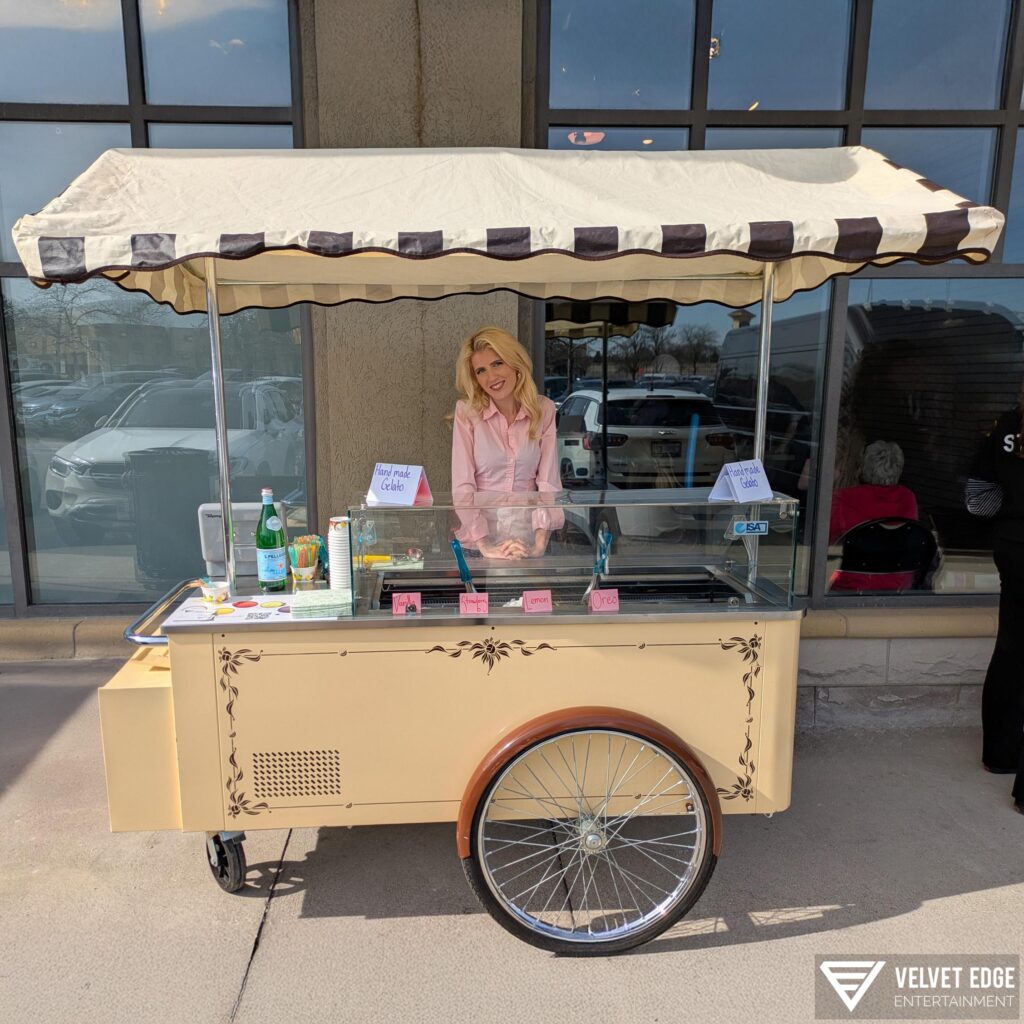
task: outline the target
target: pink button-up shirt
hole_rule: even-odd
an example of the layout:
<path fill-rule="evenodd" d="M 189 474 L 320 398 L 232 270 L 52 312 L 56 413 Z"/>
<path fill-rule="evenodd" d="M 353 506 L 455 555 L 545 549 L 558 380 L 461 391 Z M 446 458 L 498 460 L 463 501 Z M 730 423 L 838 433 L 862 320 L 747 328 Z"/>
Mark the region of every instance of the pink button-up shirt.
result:
<path fill-rule="evenodd" d="M 465 401 L 458 401 L 455 412 L 452 454 L 452 494 L 457 505 L 472 505 L 477 493 L 557 492 L 562 489 L 558 465 L 554 403 L 546 397 L 541 397 L 542 416 L 538 438 L 529 439 L 529 416 L 521 409 L 512 423 L 508 423 L 492 401 L 482 413 L 478 413 Z M 523 509 L 481 509 L 475 513 L 464 509 L 458 513 L 463 527 L 456 533 L 461 541 L 469 543 L 491 535 L 496 541 L 514 537 L 533 543 L 532 532 L 538 529 L 558 530 L 564 523 L 564 514 L 556 508 L 535 508 L 528 517 Z"/>

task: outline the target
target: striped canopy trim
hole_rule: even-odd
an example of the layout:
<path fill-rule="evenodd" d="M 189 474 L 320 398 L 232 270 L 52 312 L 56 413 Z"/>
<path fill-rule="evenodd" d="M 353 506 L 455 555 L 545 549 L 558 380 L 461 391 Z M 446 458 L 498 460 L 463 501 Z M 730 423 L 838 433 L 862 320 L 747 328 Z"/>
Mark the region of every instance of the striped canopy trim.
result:
<path fill-rule="evenodd" d="M 22 217 L 13 232 L 19 254 L 36 284 L 77 283 L 101 274 L 183 312 L 206 309 L 202 259 L 217 258 L 223 312 L 309 301 L 327 305 L 356 300 L 379 302 L 403 297 L 432 298 L 505 289 L 536 298 L 716 301 L 739 307 L 760 299 L 760 266 L 778 263 L 777 299 L 865 266 L 911 260 L 930 265 L 956 258 L 982 263 L 992 252 L 1004 219 L 997 210 L 967 200 L 867 149 L 833 150 L 628 154 L 493 150 L 313 151 L 306 163 L 299 152 L 255 152 L 109 151 L 38 215 Z M 389 193 L 372 186 L 382 169 L 393 170 L 397 188 Z M 366 225 L 404 219 L 429 230 L 399 230 Z M 505 220 L 495 226 L 473 226 L 475 212 Z M 695 276 L 745 275 L 746 280 L 695 282 Z M 223 198 L 239 180 L 238 201 L 225 205 Z M 214 230 L 219 221 L 224 228 L 250 224 L 259 231 Z M 231 266 L 258 262 L 259 273 Z M 332 191 L 332 161 L 337 161 L 337 191 Z M 730 193 L 726 184 L 732 176 L 743 186 Z M 313 197 L 302 198 L 305 173 Z M 749 218 L 750 212 L 789 215 Z M 716 189 L 713 174 L 727 182 Z"/>

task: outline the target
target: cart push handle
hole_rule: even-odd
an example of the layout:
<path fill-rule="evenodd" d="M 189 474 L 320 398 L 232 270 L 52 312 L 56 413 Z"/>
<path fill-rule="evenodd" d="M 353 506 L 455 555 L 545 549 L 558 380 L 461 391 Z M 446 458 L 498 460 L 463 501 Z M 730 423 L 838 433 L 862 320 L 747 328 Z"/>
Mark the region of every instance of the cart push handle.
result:
<path fill-rule="evenodd" d="M 162 616 L 171 605 L 183 594 L 195 587 L 196 582 L 193 577 L 178 583 L 124 630 L 123 636 L 126 641 L 137 646 L 167 646 L 168 640 L 165 635 L 148 632 L 155 620 Z"/>

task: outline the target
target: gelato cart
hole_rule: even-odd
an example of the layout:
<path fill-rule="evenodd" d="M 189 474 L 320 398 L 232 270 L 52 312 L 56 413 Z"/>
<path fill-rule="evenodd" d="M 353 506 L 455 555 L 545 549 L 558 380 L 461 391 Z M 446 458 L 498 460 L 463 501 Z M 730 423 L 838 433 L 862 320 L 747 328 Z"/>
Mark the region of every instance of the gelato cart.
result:
<path fill-rule="evenodd" d="M 868 264 L 988 258 L 1003 219 L 864 149 L 736 153 L 570 153 L 513 151 L 108 152 L 38 215 L 21 218 L 13 234 L 30 276 L 39 285 L 73 284 L 100 274 L 184 312 L 209 313 L 228 598 L 206 603 L 183 583 L 127 631 L 139 650 L 99 692 L 111 827 L 120 830 L 178 829 L 206 833 L 205 854 L 217 883 L 231 892 L 245 884 L 244 835 L 247 830 L 451 821 L 469 882 L 496 921 L 527 942 L 563 954 L 606 954 L 644 943 L 674 924 L 701 895 L 723 847 L 723 815 L 783 811 L 790 799 L 800 611 L 793 600 L 798 501 L 783 494 L 712 502 L 708 489 L 574 490 L 557 494 L 477 494 L 470 509 L 438 494 L 428 506 L 390 507 L 355 501 L 337 513 L 348 555 L 330 567 L 345 607 L 304 618 L 292 593 L 262 594 L 235 573 L 219 318 L 245 308 L 420 298 L 506 289 L 536 299 L 762 303 L 753 455 L 764 455 L 772 303 Z M 483 515 L 497 534 L 540 516 L 555 525 L 545 554 L 512 562 L 485 558 L 452 546 L 460 522 Z"/>

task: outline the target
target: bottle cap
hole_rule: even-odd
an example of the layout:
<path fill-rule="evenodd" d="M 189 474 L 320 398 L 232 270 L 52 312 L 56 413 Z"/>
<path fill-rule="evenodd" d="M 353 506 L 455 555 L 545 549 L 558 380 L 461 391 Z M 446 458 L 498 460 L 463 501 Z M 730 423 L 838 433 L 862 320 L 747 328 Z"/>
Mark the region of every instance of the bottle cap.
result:
<path fill-rule="evenodd" d="M 265 496 L 267 495 L 272 496 L 273 494 L 273 488 L 265 487 L 261 489 L 261 494 Z"/>

